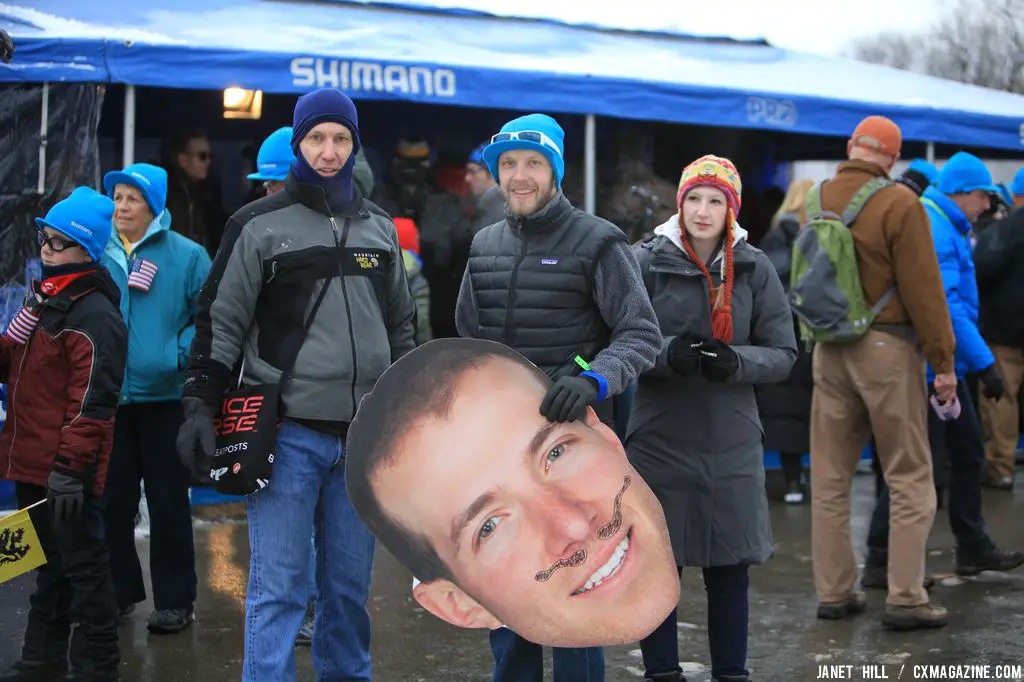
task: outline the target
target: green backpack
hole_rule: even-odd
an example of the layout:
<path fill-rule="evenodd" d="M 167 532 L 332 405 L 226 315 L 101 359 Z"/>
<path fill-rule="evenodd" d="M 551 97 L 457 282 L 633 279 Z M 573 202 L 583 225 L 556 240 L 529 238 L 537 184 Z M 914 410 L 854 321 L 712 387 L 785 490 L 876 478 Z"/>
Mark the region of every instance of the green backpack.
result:
<path fill-rule="evenodd" d="M 841 216 L 822 209 L 821 194 L 824 182 L 812 188 L 807 199 L 807 221 L 797 234 L 793 245 L 790 294 L 789 298 L 792 309 L 798 318 L 802 339 L 808 343 L 847 343 L 856 341 L 863 337 L 877 316 L 895 294 L 895 288 L 889 289 L 873 307 L 867 304 L 861 283 L 855 246 L 850 228 L 868 201 L 880 191 L 894 183 L 886 178 L 875 178 L 864 184 L 853 197 Z"/>

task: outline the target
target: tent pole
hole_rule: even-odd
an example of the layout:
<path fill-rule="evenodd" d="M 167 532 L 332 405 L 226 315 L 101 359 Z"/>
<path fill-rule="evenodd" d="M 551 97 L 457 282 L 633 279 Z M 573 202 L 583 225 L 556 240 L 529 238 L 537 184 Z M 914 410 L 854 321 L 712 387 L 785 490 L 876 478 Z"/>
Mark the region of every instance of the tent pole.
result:
<path fill-rule="evenodd" d="M 596 127 L 595 115 L 586 115 L 585 124 L 585 211 L 592 214 L 596 212 Z"/>
<path fill-rule="evenodd" d="M 125 92 L 124 126 L 123 135 L 123 168 L 134 164 L 135 144 L 136 93 L 134 85 L 127 85 Z"/>
<path fill-rule="evenodd" d="M 39 154 L 39 167 L 37 189 L 40 195 L 44 194 L 45 190 L 46 172 L 46 153 L 48 130 L 48 115 L 49 83 L 43 82 Z"/>
<path fill-rule="evenodd" d="M 927 144 L 926 155 L 926 160 L 930 163 L 935 164 L 935 151 L 933 142 L 929 141 Z"/>

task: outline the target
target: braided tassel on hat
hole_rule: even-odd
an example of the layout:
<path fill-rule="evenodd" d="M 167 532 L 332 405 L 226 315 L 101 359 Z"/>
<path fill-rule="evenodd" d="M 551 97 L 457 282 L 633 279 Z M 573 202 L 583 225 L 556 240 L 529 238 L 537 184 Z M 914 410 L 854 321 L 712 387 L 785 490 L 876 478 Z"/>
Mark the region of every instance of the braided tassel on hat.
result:
<path fill-rule="evenodd" d="M 734 275 L 734 225 L 740 206 L 741 182 L 739 174 L 732 162 L 725 158 L 709 155 L 701 158 L 686 167 L 681 176 L 677 200 L 679 213 L 678 218 L 681 240 L 690 259 L 700 268 L 708 283 L 711 311 L 713 337 L 724 343 L 732 343 L 734 333 L 731 304 Z M 709 186 L 721 190 L 726 197 L 728 205 L 723 236 L 723 261 L 721 286 L 716 289 L 708 267 L 696 254 L 684 225 L 682 205 L 688 191 L 700 186 Z"/>

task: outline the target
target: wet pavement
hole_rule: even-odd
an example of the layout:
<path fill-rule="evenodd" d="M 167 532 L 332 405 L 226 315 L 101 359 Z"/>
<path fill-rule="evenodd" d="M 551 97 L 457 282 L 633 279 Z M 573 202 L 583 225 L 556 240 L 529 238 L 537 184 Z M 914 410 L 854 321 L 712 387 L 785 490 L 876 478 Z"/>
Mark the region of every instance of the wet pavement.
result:
<path fill-rule="evenodd" d="M 824 671 L 866 680 L 862 666 L 880 665 L 874 672 L 895 679 L 925 679 L 915 665 L 990 665 L 987 679 L 1024 679 L 1019 673 L 1024 663 L 1024 568 L 1005 574 L 988 573 L 966 581 L 953 576 L 953 543 L 946 510 L 939 510 L 929 545 L 928 569 L 940 578 L 932 599 L 950 609 L 952 624 L 941 630 L 895 633 L 883 629 L 879 621 L 885 598 L 884 592 L 870 591 L 868 613 L 839 622 L 816 620 L 810 557 L 810 508 L 773 503 L 771 514 L 777 545 L 776 556 L 763 566 L 751 569 L 751 613 L 749 665 L 754 680 L 820 680 L 821 666 L 854 666 L 851 670 L 833 667 Z M 244 593 L 248 570 L 248 549 L 245 522 L 196 520 L 195 534 L 199 561 L 200 594 L 195 625 L 176 636 L 153 636 L 144 627 L 152 604 L 142 604 L 121 631 L 123 678 L 126 682 L 226 682 L 240 679 Z M 374 672 L 376 680 L 420 681 L 489 681 L 491 660 L 486 632 L 454 629 L 422 610 L 410 596 L 410 575 L 380 548 L 375 569 L 372 603 Z M 683 576 L 683 593 L 679 614 L 679 650 L 690 682 L 709 680 L 703 584 L 698 569 L 687 569 Z M 1024 477 L 1020 477 L 1015 493 L 985 490 L 985 511 L 990 533 L 1001 546 L 1024 547 Z M 0 586 L 0 668 L 5 668 L 18 657 L 31 583 L 25 576 Z M 607 648 L 607 681 L 633 681 L 643 679 L 638 645 Z M 873 498 L 873 476 L 860 474 L 856 479 L 853 530 L 861 555 Z M 309 649 L 297 649 L 299 680 L 313 680 Z M 138 540 L 144 563 L 148 560 L 148 539 Z M 1009 663 L 1017 670 L 995 668 Z"/>

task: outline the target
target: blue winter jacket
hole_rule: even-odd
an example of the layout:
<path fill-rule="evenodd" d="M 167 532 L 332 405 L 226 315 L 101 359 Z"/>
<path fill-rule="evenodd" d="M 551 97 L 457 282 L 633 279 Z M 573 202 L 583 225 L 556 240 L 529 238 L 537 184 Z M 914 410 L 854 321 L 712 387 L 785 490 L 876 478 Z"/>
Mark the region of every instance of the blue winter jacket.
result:
<path fill-rule="evenodd" d="M 956 204 L 949 198 L 933 187 L 929 187 L 921 197 L 931 224 L 933 240 L 937 254 L 956 342 L 956 370 L 958 378 L 963 379 L 967 373 L 976 373 L 991 366 L 995 361 L 994 357 L 980 333 L 978 325 L 979 315 L 979 299 L 970 239 L 971 223 Z M 935 377 L 930 365 L 927 370 L 929 383 Z"/>
<path fill-rule="evenodd" d="M 194 331 L 194 321 L 197 299 L 211 265 L 210 257 L 204 247 L 169 229 L 171 220 L 170 212 L 165 210 L 150 225 L 143 239 L 128 253 L 116 228 L 106 246 L 103 263 L 111 273 L 121 292 L 121 311 L 129 332 L 129 345 L 126 371 L 121 392 L 121 404 L 180 400 Z M 136 259 L 146 259 L 158 267 L 148 292 L 128 285 L 131 267 Z"/>

